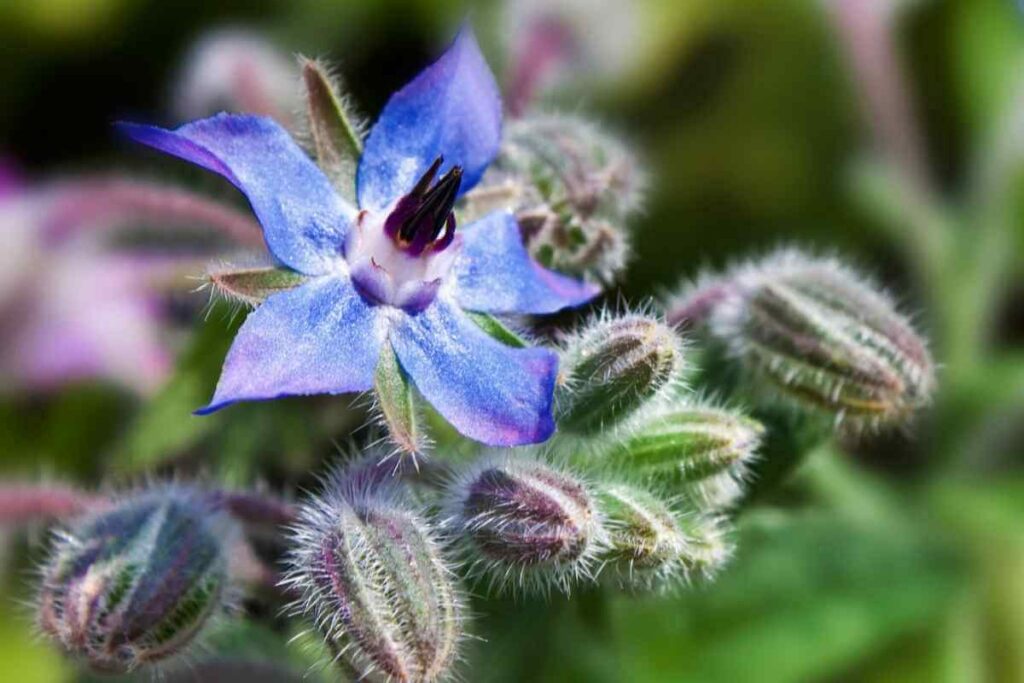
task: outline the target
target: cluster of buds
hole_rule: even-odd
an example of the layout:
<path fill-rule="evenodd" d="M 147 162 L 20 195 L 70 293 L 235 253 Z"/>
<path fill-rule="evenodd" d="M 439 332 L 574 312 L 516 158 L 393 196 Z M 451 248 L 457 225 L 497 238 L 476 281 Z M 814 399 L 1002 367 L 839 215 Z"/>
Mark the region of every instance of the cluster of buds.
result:
<path fill-rule="evenodd" d="M 480 185 L 466 196 L 464 210 L 471 215 L 481 215 L 496 208 L 508 208 L 515 212 L 530 252 L 542 265 L 567 274 L 582 277 L 603 285 L 612 284 L 626 266 L 629 253 L 628 222 L 639 207 L 644 185 L 644 176 L 635 159 L 622 143 L 589 121 L 566 115 L 533 115 L 510 122 L 505 132 L 501 152 Z"/>
<path fill-rule="evenodd" d="M 230 600 L 228 551 L 237 532 L 232 521 L 209 498 L 190 488 L 164 487 L 139 493 L 104 509 L 84 515 L 57 534 L 49 561 L 43 567 L 38 602 L 38 618 L 41 631 L 58 642 L 65 650 L 99 672 L 123 672 L 166 659 L 186 649 L 211 617 L 223 611 Z"/>
<path fill-rule="evenodd" d="M 301 594 L 292 610 L 299 616 L 309 616 L 340 658 L 357 673 L 359 680 L 370 677 L 413 683 L 435 681 L 448 675 L 456 659 L 463 630 L 463 598 L 437 537 L 427 521 L 407 503 L 395 479 L 383 476 L 381 467 L 359 463 L 330 477 L 323 492 L 303 505 L 292 533 L 290 568 L 282 586 Z"/>
<path fill-rule="evenodd" d="M 657 398 L 671 393 L 680 379 L 684 363 L 681 341 L 674 331 L 654 317 L 638 314 L 632 314 L 619 317 L 599 317 L 566 342 L 561 361 L 562 380 L 556 395 L 556 413 L 560 429 L 575 434 L 598 434 L 617 425 Z"/>
<path fill-rule="evenodd" d="M 836 422 L 859 428 L 902 423 L 929 401 L 935 385 L 934 364 L 924 342 L 906 318 L 898 313 L 891 299 L 849 268 L 834 259 L 812 257 L 797 251 L 784 250 L 758 262 L 733 268 L 723 276 L 698 283 L 669 304 L 669 322 L 703 327 L 751 372 L 759 387 L 772 387 L 773 393 L 798 405 L 832 415 Z"/>

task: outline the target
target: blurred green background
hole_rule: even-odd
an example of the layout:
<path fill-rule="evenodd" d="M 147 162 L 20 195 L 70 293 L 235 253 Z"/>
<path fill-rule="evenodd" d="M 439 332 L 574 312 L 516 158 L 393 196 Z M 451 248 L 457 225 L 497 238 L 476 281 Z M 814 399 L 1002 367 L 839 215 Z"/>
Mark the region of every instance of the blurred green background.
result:
<path fill-rule="evenodd" d="M 941 389 L 934 408 L 906 431 L 826 444 L 807 456 L 781 486 L 759 493 L 741 516 L 737 560 L 718 582 L 670 597 L 585 594 L 572 601 L 480 603 L 474 629 L 487 643 L 471 642 L 465 681 L 1024 681 L 1024 286 L 1024 106 L 1024 14 L 1012 0 L 898 1 L 895 42 L 926 155 L 934 198 L 921 219 L 899 194 L 899 171 L 879 162 L 828 0 L 622 0 L 634 17 L 628 53 L 614 73 L 582 72 L 548 103 L 593 115 L 635 143 L 650 170 L 650 189 L 644 213 L 633 226 L 635 254 L 621 294 L 638 303 L 701 271 L 781 244 L 800 243 L 841 252 L 889 286 L 934 341 Z M 101 168 L 140 169 L 167 177 L 167 166 L 148 167 L 112 136 L 110 122 L 125 118 L 168 122 L 170 88 L 188 46 L 212 27 L 243 26 L 262 32 L 286 51 L 332 58 L 363 111 L 373 112 L 438 50 L 466 10 L 459 3 L 385 0 L 177 0 L 10 0 L 0 3 L 0 152 L 31 178 Z M 311 419 L 291 404 L 254 435 L 256 408 L 222 424 L 222 435 L 198 434 L 191 418 L 155 415 L 113 388 L 77 385 L 45 398 L 7 395 L 0 403 L 0 467 L 8 476 L 41 474 L 99 484 L 129 456 L 157 461 L 163 449 L 184 449 L 204 437 L 211 459 L 200 466 L 221 476 L 220 452 L 262 448 L 255 470 L 274 480 L 299 481 L 331 447 L 299 436 Z M 21 607 L 40 534 L 8 532 L 4 541 L 4 590 L 0 607 L 0 672 L 4 681 L 76 681 L 74 670 L 31 634 L 31 610 Z M 496 66 L 506 62 L 507 24 L 502 3 L 493 0 L 471 10 L 486 51 Z M 221 343 L 204 363 L 182 360 L 200 385 L 216 372 L 227 331 L 202 329 Z M 131 430 L 143 419 L 158 422 L 170 444 L 154 445 Z M 607 21 L 598 1 L 586 20 Z M 224 475 L 245 481 L 253 472 L 243 469 Z"/>

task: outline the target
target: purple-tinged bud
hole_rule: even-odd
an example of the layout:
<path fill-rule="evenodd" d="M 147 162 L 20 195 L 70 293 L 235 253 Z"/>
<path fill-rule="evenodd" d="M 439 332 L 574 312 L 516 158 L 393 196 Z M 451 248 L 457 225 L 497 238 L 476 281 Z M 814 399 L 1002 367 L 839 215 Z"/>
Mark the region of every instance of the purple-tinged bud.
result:
<path fill-rule="evenodd" d="M 42 631 L 98 672 L 124 672 L 174 656 L 188 646 L 211 617 L 224 609 L 228 589 L 228 558 L 225 551 L 236 532 L 234 523 L 199 492 L 184 488 L 168 487 L 137 494 L 104 511 L 82 517 L 57 536 L 50 559 L 43 570 L 38 602 L 38 618 Z"/>
<path fill-rule="evenodd" d="M 723 343 L 731 355 L 746 366 L 757 389 L 767 389 L 797 405 L 832 415 L 837 422 L 860 428 L 902 423 L 929 401 L 935 387 L 934 365 L 925 343 L 886 295 L 837 260 L 813 257 L 788 249 L 755 263 L 736 267 L 719 279 L 700 284 L 669 305 L 669 322 L 705 323 L 712 336 Z"/>
<path fill-rule="evenodd" d="M 302 597 L 293 607 L 294 614 L 308 616 L 361 677 L 379 676 L 385 679 L 406 682 L 436 681 L 450 673 L 462 635 L 463 599 L 434 534 L 426 521 L 402 500 L 398 487 L 375 476 L 366 477 L 362 469 L 356 477 L 344 471 L 331 478 L 322 494 L 303 504 L 293 531 L 290 568 L 283 585 L 301 593 Z"/>
<path fill-rule="evenodd" d="M 678 380 L 683 367 L 683 354 L 680 340 L 673 330 L 654 318 L 642 315 L 631 314 L 616 318 L 601 318 L 591 323 L 567 343 L 561 361 L 562 379 L 556 395 L 556 412 L 559 428 L 576 434 L 591 434 L 614 426 L 668 390 L 673 380 Z"/>
<path fill-rule="evenodd" d="M 553 587 L 568 594 L 576 581 L 593 578 L 595 556 L 604 543 L 605 535 L 594 498 L 585 483 L 570 473 L 532 459 L 502 454 L 484 458 L 462 472 L 446 489 L 444 507 L 447 530 L 457 542 L 473 576 L 490 579 L 491 588 L 504 589 L 511 579 L 513 589 L 548 591 Z"/>
<path fill-rule="evenodd" d="M 466 212 L 476 217 L 498 208 L 514 210 L 531 254 L 543 265 L 558 271 L 607 285 L 615 281 L 626 265 L 629 253 L 628 221 L 638 208 L 644 185 L 644 176 L 633 156 L 622 143 L 591 123 L 575 117 L 546 115 L 523 118 L 509 124 L 501 151 L 480 185 L 466 195 Z"/>
<path fill-rule="evenodd" d="M 765 431 L 762 424 L 738 412 L 703 403 L 680 402 L 646 412 L 630 423 L 619 443 L 610 450 L 604 459 L 618 469 L 638 475 L 647 481 L 656 481 L 691 498 L 702 508 L 723 506 L 735 500 L 742 492 L 741 483 L 748 465 L 755 456 Z"/>

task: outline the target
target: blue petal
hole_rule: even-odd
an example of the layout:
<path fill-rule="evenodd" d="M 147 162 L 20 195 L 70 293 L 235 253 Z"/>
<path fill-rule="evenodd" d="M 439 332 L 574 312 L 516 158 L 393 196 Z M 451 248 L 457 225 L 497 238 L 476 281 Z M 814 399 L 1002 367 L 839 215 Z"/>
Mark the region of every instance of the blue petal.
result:
<path fill-rule="evenodd" d="M 380 210 L 411 189 L 417 180 L 438 156 L 443 156 L 445 161 L 439 176 L 456 164 L 463 167 L 462 193 L 476 184 L 498 151 L 501 133 L 501 101 L 496 83 L 471 30 L 465 27 L 444 55 L 391 97 L 367 139 L 356 178 L 360 208 Z"/>
<path fill-rule="evenodd" d="M 600 292 L 600 288 L 547 270 L 536 263 L 525 248 L 517 222 L 511 214 L 498 210 L 460 230 L 462 237 L 462 250 L 453 269 L 455 280 L 455 297 L 462 307 L 469 310 L 501 314 L 542 314 L 580 305 L 590 300 Z"/>
<path fill-rule="evenodd" d="M 463 435 L 488 445 L 507 446 L 545 441 L 554 431 L 554 422 L 551 414 L 553 389 L 557 371 L 557 356 L 549 350 L 537 348 L 513 348 L 502 344 L 486 334 L 452 303 L 440 298 L 425 311 L 415 316 L 406 316 L 391 333 L 391 342 L 403 367 L 421 394 Z"/>
<path fill-rule="evenodd" d="M 358 392 L 372 388 L 375 368 L 386 333 L 386 324 L 380 316 L 382 308 L 370 306 L 355 290 L 348 278 L 322 277 L 289 291 L 272 295 L 250 315 L 236 337 L 229 352 L 214 396 L 210 404 L 196 413 L 207 414 L 238 401 L 274 399 L 285 396 Z"/>
<path fill-rule="evenodd" d="M 266 117 L 220 114 L 171 130 L 135 124 L 120 124 L 119 128 L 135 140 L 203 167 L 224 176 L 246 195 L 261 223 L 268 248 L 280 262 L 298 271 L 311 275 L 327 272 L 339 256 L 348 227 L 356 211 L 335 192 L 329 180 L 277 123 Z"/>

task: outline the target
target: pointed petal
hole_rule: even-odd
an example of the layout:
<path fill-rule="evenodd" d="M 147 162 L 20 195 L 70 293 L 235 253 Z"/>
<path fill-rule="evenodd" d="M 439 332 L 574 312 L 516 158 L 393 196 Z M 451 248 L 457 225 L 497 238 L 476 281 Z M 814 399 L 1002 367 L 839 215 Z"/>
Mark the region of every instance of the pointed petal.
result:
<path fill-rule="evenodd" d="M 590 300 L 600 292 L 600 288 L 550 271 L 542 267 L 532 259 L 523 243 L 519 228 L 513 215 L 499 210 L 459 230 L 463 240 L 462 250 L 453 268 L 455 280 L 455 296 L 460 305 L 468 310 L 500 314 L 542 314 L 580 305 Z"/>
<path fill-rule="evenodd" d="M 557 356 L 544 348 L 510 348 L 491 338 L 461 312 L 453 303 L 439 299 L 423 313 L 405 317 L 391 333 L 391 341 L 401 364 L 421 394 L 463 435 L 488 445 L 506 446 L 542 442 L 553 433 L 552 396 L 557 369 Z"/>
<path fill-rule="evenodd" d="M 207 414 L 238 401 L 263 400 L 289 396 L 359 392 L 371 388 L 380 351 L 386 332 L 386 323 L 379 314 L 382 309 L 368 305 L 346 278 L 325 277 L 314 280 L 295 289 L 272 295 L 250 315 L 236 337 L 229 352 L 214 396 L 210 404 L 196 413 Z"/>
<path fill-rule="evenodd" d="M 339 257 L 347 230 L 356 211 L 336 194 L 330 182 L 281 127 L 271 119 L 257 116 L 221 114 L 185 125 L 175 130 L 135 124 L 119 124 L 119 128 L 134 140 L 196 164 L 224 176 L 246 195 L 262 225 L 267 246 L 275 258 L 295 270 L 312 275 L 327 272 Z"/>
<path fill-rule="evenodd" d="M 483 57 L 472 31 L 465 27 L 444 55 L 391 97 L 367 139 L 357 176 L 358 195 L 361 208 L 380 210 L 409 190 L 437 157 L 444 156 L 444 162 L 439 175 L 445 174 L 455 164 L 463 167 L 463 177 L 460 192 L 465 192 L 476 184 L 498 151 L 501 131 L 501 100 L 493 75 Z"/>

